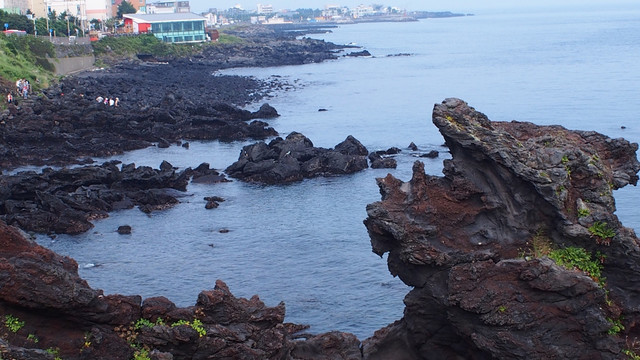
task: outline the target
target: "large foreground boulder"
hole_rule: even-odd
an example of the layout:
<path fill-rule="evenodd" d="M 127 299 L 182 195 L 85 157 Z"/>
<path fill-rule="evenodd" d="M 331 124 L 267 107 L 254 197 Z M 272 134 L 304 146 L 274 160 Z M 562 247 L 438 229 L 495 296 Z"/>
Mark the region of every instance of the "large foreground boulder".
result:
<path fill-rule="evenodd" d="M 360 342 L 354 335 L 334 332 L 317 335 L 307 335 L 305 340 L 295 334 L 307 328 L 301 325 L 284 323 L 285 307 L 283 303 L 269 308 L 256 296 L 246 299 L 234 297 L 224 282 L 218 280 L 213 290 L 201 292 L 194 306 L 180 308 L 164 297 L 149 298 L 144 300 L 139 296 L 103 295 L 102 291 L 93 289 L 77 275 L 77 263 L 72 259 L 58 255 L 28 240 L 19 230 L 0 221 L 0 313 L 3 330 L 0 336 L 0 354 L 3 359 L 51 359 L 55 357 L 69 360 L 80 359 L 122 360 L 136 358 L 177 359 L 360 359 Z"/>
<path fill-rule="evenodd" d="M 368 151 L 359 141 L 352 136 L 348 136 L 343 142 L 330 149 L 314 147 L 310 139 L 299 133 L 293 132 L 284 139 L 279 137 L 273 140 L 268 144 L 261 142 L 243 147 L 238 160 L 226 169 L 226 173 L 230 176 L 244 181 L 271 184 L 289 183 L 313 177 L 348 174 L 360 171 L 368 167 L 367 157 Z"/>
<path fill-rule="evenodd" d="M 405 297 L 406 308 L 403 319 L 380 331 L 364 345 L 364 357 L 372 359 L 624 359 L 629 354 L 640 354 L 636 341 L 640 335 L 640 244 L 633 230 L 623 227 L 615 214 L 614 190 L 629 184 L 636 185 L 640 168 L 636 155 L 638 145 L 592 132 L 568 130 L 559 126 L 541 126 L 519 122 L 494 122 L 459 99 L 448 99 L 434 107 L 433 121 L 443 135 L 453 159 L 444 161 L 444 177 L 426 176 L 422 162 L 415 162 L 412 180 L 404 182 L 390 175 L 378 180 L 383 200 L 367 206 L 368 217 L 365 221 L 374 251 L 380 255 L 388 253 L 389 270 L 414 289 Z"/>

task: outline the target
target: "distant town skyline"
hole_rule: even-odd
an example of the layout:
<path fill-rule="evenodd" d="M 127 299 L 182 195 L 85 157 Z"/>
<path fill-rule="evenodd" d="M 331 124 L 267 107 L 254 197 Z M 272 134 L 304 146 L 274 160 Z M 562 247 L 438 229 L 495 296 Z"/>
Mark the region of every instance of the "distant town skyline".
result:
<path fill-rule="evenodd" d="M 583 9 L 591 7 L 604 6 L 612 7 L 621 6 L 637 6 L 637 0 L 594 0 L 586 2 L 582 0 L 494 0 L 490 1 L 472 0 L 394 0 L 378 1 L 356 0 L 339 0 L 335 1 L 319 0 L 230 0 L 190 0 L 192 12 L 202 12 L 212 8 L 223 10 L 231 8 L 238 4 L 245 10 L 254 10 L 259 3 L 265 5 L 272 5 L 274 10 L 306 8 L 323 9 L 327 4 L 346 6 L 351 8 L 360 5 L 380 4 L 386 6 L 395 6 L 403 9 L 412 10 L 470 12 L 503 10 L 508 11 L 520 9 L 540 9 L 544 8 Z"/>

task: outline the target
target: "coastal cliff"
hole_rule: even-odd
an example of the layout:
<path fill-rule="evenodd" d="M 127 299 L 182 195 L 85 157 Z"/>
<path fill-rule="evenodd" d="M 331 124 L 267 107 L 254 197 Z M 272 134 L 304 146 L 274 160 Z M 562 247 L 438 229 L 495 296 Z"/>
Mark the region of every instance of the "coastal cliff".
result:
<path fill-rule="evenodd" d="M 405 316 L 362 342 L 353 335 L 336 331 L 317 335 L 304 333 L 306 326 L 284 323 L 285 304 L 268 307 L 256 296 L 249 299 L 236 298 L 222 280 L 211 290 L 202 291 L 193 306 L 179 308 L 165 297 L 142 298 L 136 295 L 105 295 L 79 278 L 77 262 L 37 245 L 18 229 L 0 221 L 0 352 L 3 358 L 31 359 L 129 359 L 133 357 L 155 359 L 539 359 L 618 359 L 640 354 L 638 321 L 640 317 L 640 243 L 634 231 L 623 226 L 616 216 L 613 190 L 638 182 L 637 144 L 587 131 L 571 131 L 559 126 L 542 126 L 519 122 L 493 122 L 460 99 L 448 99 L 434 107 L 433 121 L 442 134 L 453 158 L 444 162 L 443 177 L 426 175 L 421 161 L 414 164 L 412 179 L 406 183 L 390 175 L 378 181 L 383 200 L 367 206 L 366 224 L 374 253 L 387 254 L 390 273 L 414 288 L 405 296 Z M 163 164 L 157 174 L 182 179 L 188 175 L 175 174 L 170 164 Z M 51 183 L 46 172 L 35 183 Z M 94 168 L 101 173 L 114 164 Z"/>
<path fill-rule="evenodd" d="M 568 130 L 559 126 L 541 126 L 518 122 L 493 122 L 460 99 L 447 99 L 433 109 L 433 121 L 442 134 L 453 158 L 444 162 L 444 177 L 426 176 L 422 163 L 415 162 L 412 180 L 404 182 L 390 175 L 377 180 L 383 199 L 368 206 L 365 224 L 370 234 L 373 251 L 380 255 L 387 253 L 389 270 L 413 288 L 404 301 L 406 306 L 403 319 L 378 332 L 364 343 L 364 357 L 370 359 L 619 359 L 637 350 L 638 322 L 640 318 L 640 247 L 634 231 L 623 226 L 614 213 L 616 209 L 612 191 L 629 184 L 636 185 L 640 168 L 636 155 L 638 145 L 592 132 Z"/>

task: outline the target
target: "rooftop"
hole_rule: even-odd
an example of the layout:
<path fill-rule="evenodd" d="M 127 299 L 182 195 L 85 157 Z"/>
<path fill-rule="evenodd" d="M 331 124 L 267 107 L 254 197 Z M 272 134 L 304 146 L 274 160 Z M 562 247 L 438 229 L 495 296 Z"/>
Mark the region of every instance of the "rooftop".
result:
<path fill-rule="evenodd" d="M 191 13 L 169 13 L 165 14 L 123 14 L 123 18 L 129 18 L 140 22 L 151 23 L 157 22 L 176 21 L 204 21 L 207 19 L 197 14 Z"/>

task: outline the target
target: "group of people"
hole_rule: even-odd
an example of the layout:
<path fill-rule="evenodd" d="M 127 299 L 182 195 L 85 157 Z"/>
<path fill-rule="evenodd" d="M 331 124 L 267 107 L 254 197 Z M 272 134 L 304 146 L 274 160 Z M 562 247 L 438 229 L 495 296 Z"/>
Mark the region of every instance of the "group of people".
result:
<path fill-rule="evenodd" d="M 119 106 L 119 97 L 111 98 L 99 96 L 95 100 L 99 103 L 103 103 L 104 105 L 115 106 Z"/>
<path fill-rule="evenodd" d="M 31 86 L 28 80 L 24 78 L 22 79 L 18 79 L 16 82 L 16 89 L 17 93 L 25 99 L 27 99 L 28 95 L 31 90 Z"/>

